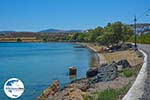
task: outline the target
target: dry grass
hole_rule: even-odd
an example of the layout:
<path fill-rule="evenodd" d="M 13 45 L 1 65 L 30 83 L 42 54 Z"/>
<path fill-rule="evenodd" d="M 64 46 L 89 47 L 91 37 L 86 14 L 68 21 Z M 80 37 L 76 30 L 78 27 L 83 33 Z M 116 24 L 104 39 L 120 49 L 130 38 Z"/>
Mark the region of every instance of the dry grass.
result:
<path fill-rule="evenodd" d="M 104 56 L 107 62 L 110 63 L 113 61 L 118 61 L 122 59 L 127 59 L 131 65 L 132 66 L 134 66 L 142 63 L 143 61 L 143 59 L 138 57 L 137 52 L 136 52 L 133 50 L 126 50 L 124 51 L 118 51 L 111 53 L 103 53 Z"/>
<path fill-rule="evenodd" d="M 35 38 L 37 37 L 20 37 L 20 38 L 22 41 L 23 42 L 40 42 L 42 41 Z M 18 38 L 0 38 L 0 42 L 17 42 L 17 40 Z"/>
<path fill-rule="evenodd" d="M 101 54 L 100 59 L 100 61 L 104 61 L 108 63 L 112 63 L 114 60 L 116 62 L 123 59 L 129 60 L 127 61 L 129 62 L 131 66 L 135 66 L 139 64 L 143 63 L 143 58 L 138 57 L 138 50 L 136 53 L 134 50 L 130 50 L 118 51 L 110 53 L 103 53 L 103 50 L 107 48 L 103 46 L 96 46 L 90 43 L 82 43 L 82 45 L 87 45 L 93 48 L 97 51 L 100 56 Z"/>

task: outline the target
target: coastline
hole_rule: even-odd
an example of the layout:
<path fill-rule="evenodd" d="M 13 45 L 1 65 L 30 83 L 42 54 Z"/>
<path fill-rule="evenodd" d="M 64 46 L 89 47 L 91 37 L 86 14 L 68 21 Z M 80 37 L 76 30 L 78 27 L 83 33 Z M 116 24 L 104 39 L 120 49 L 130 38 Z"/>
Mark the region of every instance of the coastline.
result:
<path fill-rule="evenodd" d="M 136 79 L 136 75 L 129 77 L 128 77 L 120 76 L 120 75 L 118 76 L 114 79 L 110 81 L 106 82 L 91 83 L 93 84 L 91 85 L 87 84 L 87 82 L 92 78 L 88 78 L 78 79 L 67 84 L 66 85 L 65 87 L 57 91 L 56 94 L 52 95 L 54 94 L 49 93 L 49 91 L 52 91 L 51 88 L 52 87 L 56 84 L 54 83 L 49 87 L 43 91 L 43 92 L 38 98 L 38 100 L 43 100 L 43 98 L 46 98 L 46 100 L 54 100 L 49 98 L 53 98 L 53 97 L 57 100 L 58 100 L 64 96 L 64 98 L 72 97 L 76 98 L 74 97 L 79 97 L 80 99 L 78 100 L 84 100 L 80 98 L 84 98 L 82 97 L 86 95 L 91 95 L 91 93 L 93 93 L 97 91 L 102 91 L 110 88 L 115 89 L 123 88 L 125 86 L 129 86 L 130 89 L 130 85 L 129 83 L 133 84 L 134 80 Z M 107 56 L 99 51 L 100 49 L 101 48 L 96 48 L 98 47 L 93 44 L 87 43 L 76 43 L 74 44 L 78 44 L 80 45 L 91 50 L 97 54 L 99 58 L 99 61 L 100 65 L 105 64 L 107 63 L 105 57 L 107 57 Z M 135 69 L 136 68 L 137 68 L 136 70 L 138 70 L 139 67 L 135 67 L 131 66 L 133 67 L 130 69 L 135 70 Z M 119 60 L 122 60 L 122 53 L 123 53 L 122 51 L 120 59 L 119 57 Z M 48 93 L 49 95 L 47 97 L 43 97 Z M 121 97 L 124 95 L 126 94 L 122 94 Z M 69 99 L 65 99 L 63 100 L 67 100 Z M 109 53 L 108 53 L 109 55 L 111 54 Z M 72 99 L 75 100 L 77 99 Z M 139 64 L 138 66 L 140 66 Z M 101 68 L 100 66 L 99 68 Z"/>
<path fill-rule="evenodd" d="M 107 62 L 105 58 L 102 53 L 98 53 L 98 51 L 96 49 L 89 45 L 87 45 L 87 47 L 95 52 L 96 52 L 97 56 L 98 54 L 99 59 L 99 63 L 100 67 L 102 64 L 106 64 Z"/>
<path fill-rule="evenodd" d="M 98 57 L 99 61 L 98 60 L 99 66 L 103 64 L 106 64 L 107 62 L 103 54 L 101 53 L 99 53 L 99 51 L 93 47 L 95 45 L 88 43 L 75 43 L 83 46 L 84 46 L 96 53 Z"/>
<path fill-rule="evenodd" d="M 95 45 L 88 43 L 83 43 L 75 42 L 75 44 L 78 44 L 85 47 L 85 48 L 89 49 L 93 52 L 95 52 L 98 57 L 98 64 L 99 62 L 98 66 L 95 67 L 99 67 L 103 64 L 106 64 L 107 63 L 105 58 L 102 53 L 99 53 L 98 50 L 93 47 Z M 52 91 L 51 88 L 51 87 L 54 88 L 52 87 L 57 88 L 58 92 L 59 90 L 58 89 L 59 85 L 57 80 L 56 79 L 57 83 L 57 87 L 56 85 L 55 80 L 53 84 L 49 86 L 45 89 L 43 91 L 40 96 L 37 97 L 37 100 L 43 100 L 43 98 L 42 96 L 44 95 L 48 95 L 46 94 Z M 82 82 L 83 80 L 83 85 L 85 80 L 86 82 L 88 78 L 84 77 L 84 78 L 77 79 L 71 82 L 72 83 L 65 84 L 67 85 L 63 88 L 60 88 L 60 90 L 64 90 L 62 89 L 69 87 L 67 86 L 71 86 L 72 88 L 72 84 L 76 84 L 76 81 L 78 85 L 78 81 L 80 85 L 81 84 L 80 81 Z M 48 99 L 46 98 L 44 98 L 44 99 Z M 55 85 L 56 87 L 54 87 Z M 82 95 L 82 92 L 81 93 Z"/>

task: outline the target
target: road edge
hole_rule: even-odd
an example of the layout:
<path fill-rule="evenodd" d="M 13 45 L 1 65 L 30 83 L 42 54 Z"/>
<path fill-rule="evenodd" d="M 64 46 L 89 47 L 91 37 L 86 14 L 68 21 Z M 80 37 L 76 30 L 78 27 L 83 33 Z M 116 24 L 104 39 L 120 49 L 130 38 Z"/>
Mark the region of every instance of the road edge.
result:
<path fill-rule="evenodd" d="M 140 70 L 140 71 L 135 81 L 127 93 L 123 98 L 122 100 L 137 100 L 141 98 L 144 92 L 144 86 L 147 75 L 147 55 L 143 50 L 139 50 L 144 56 L 144 61 L 141 69 Z"/>

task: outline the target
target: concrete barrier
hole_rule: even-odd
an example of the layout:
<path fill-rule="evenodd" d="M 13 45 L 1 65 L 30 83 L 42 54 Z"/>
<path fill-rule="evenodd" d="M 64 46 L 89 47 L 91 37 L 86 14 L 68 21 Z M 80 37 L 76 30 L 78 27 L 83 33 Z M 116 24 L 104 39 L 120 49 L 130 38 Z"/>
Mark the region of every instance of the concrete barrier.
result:
<path fill-rule="evenodd" d="M 141 54 L 142 52 L 144 56 L 144 62 L 140 71 L 135 81 L 132 86 L 129 90 L 128 93 L 124 96 L 122 100 L 139 100 L 139 98 L 141 98 L 144 92 L 144 87 L 145 81 L 147 77 L 147 55 L 144 51 L 140 50 Z"/>

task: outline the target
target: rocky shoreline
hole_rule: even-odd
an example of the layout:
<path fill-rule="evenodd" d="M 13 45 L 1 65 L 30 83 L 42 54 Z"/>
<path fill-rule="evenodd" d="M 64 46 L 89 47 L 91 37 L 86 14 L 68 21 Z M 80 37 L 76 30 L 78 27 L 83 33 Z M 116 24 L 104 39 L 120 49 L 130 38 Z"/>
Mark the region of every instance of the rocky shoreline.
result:
<path fill-rule="evenodd" d="M 109 64 L 106 64 L 106 61 L 104 57 L 103 61 L 100 60 L 101 63 L 100 63 L 99 67 L 95 67 L 91 68 L 87 71 L 87 77 L 82 79 L 78 79 L 73 81 L 64 87 L 65 88 L 59 89 L 59 82 L 57 81 L 55 82 L 42 93 L 41 96 L 39 96 L 37 100 L 84 100 L 83 96 L 84 97 L 86 95 L 90 96 L 90 95 L 98 90 L 104 90 L 110 88 L 120 88 L 130 83 L 133 83 L 135 78 L 135 76 L 127 78 L 118 76 L 118 72 L 119 72 L 125 69 L 130 68 L 132 67 L 126 59 L 119 60 L 121 61 L 115 62 L 115 61 Z M 100 58 L 102 57 L 98 52 L 97 50 L 88 45 L 85 46 L 97 53 Z"/>

